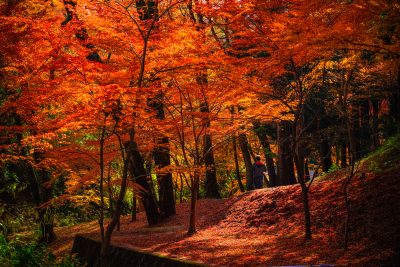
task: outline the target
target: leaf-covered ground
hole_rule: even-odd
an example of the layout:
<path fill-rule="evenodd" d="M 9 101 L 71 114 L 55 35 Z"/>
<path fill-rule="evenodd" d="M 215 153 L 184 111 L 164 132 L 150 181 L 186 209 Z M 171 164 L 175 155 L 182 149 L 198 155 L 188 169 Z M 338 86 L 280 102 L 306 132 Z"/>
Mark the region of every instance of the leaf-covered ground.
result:
<path fill-rule="evenodd" d="M 313 237 L 312 241 L 305 241 L 303 237 L 303 219 L 300 187 L 296 185 L 269 189 L 261 189 L 239 195 L 230 199 L 218 200 L 205 199 L 198 202 L 197 211 L 197 219 L 198 233 L 190 237 L 185 234 L 188 227 L 189 203 L 177 204 L 177 215 L 152 228 L 147 227 L 144 214 L 140 213 L 136 222 L 131 222 L 129 217 L 122 217 L 121 230 L 114 233 L 112 243 L 119 246 L 137 248 L 170 256 L 204 263 L 217 266 L 258 266 L 308 264 L 332 264 L 358 266 L 381 266 L 385 264 L 394 265 L 393 257 L 397 252 L 397 258 L 400 250 L 400 171 L 396 168 L 379 174 L 366 172 L 365 178 L 358 173 L 353 181 L 350 191 L 351 204 L 350 225 L 350 244 L 348 252 L 343 250 L 343 225 L 345 213 L 342 190 L 343 182 L 340 172 L 324 181 L 317 181 L 311 186 L 310 197 Z M 58 240 L 52 247 L 57 254 L 67 253 L 71 249 L 74 234 L 83 233 L 98 239 L 98 228 L 97 221 L 57 230 Z"/>

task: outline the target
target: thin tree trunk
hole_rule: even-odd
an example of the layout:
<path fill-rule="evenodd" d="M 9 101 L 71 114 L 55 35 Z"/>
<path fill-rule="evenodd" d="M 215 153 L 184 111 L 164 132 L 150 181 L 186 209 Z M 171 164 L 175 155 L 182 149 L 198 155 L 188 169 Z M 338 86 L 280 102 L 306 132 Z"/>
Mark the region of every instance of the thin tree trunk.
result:
<path fill-rule="evenodd" d="M 379 101 L 375 99 L 372 99 L 370 104 L 372 108 L 372 120 L 371 124 L 372 136 L 372 140 L 371 151 L 372 151 L 376 150 L 379 146 L 380 145 L 379 138 L 379 128 L 378 130 L 379 122 L 379 118 L 378 120 L 379 114 Z"/>
<path fill-rule="evenodd" d="M 305 180 L 307 183 L 310 179 L 310 175 L 308 163 L 308 158 L 305 159 L 304 168 L 305 176 Z"/>
<path fill-rule="evenodd" d="M 133 222 L 137 220 L 137 202 L 136 191 L 133 187 L 132 192 L 132 203 L 131 218 L 131 222 Z"/>
<path fill-rule="evenodd" d="M 238 158 L 237 149 L 236 136 L 234 136 L 232 140 L 233 148 L 234 159 L 235 167 L 235 171 L 236 179 L 237 179 L 240 191 L 243 192 L 245 191 L 245 189 L 241 180 L 241 176 L 239 167 Z"/>
<path fill-rule="evenodd" d="M 246 190 L 249 191 L 254 189 L 254 185 L 252 169 L 252 163 L 250 153 L 248 148 L 249 144 L 248 143 L 246 134 L 242 133 L 240 134 L 239 135 L 239 142 L 245 164 L 246 170 Z"/>
<path fill-rule="evenodd" d="M 309 239 L 308 240 L 312 238 L 311 227 L 311 217 L 309 208 L 308 193 L 308 189 L 305 183 L 304 178 L 300 178 L 299 181 L 302 191 L 302 199 L 303 209 L 304 219 L 305 235 L 305 239 Z"/>
<path fill-rule="evenodd" d="M 122 210 L 123 204 L 123 199 L 124 199 L 127 186 L 128 167 L 129 163 L 127 158 L 124 155 L 123 159 L 124 165 L 120 191 L 115 207 L 115 211 L 112 218 L 110 222 L 107 226 L 104 237 L 104 242 L 102 242 L 100 254 L 101 266 L 110 266 L 110 260 L 108 252 L 111 240 L 112 233 L 119 222 Z M 127 155 L 131 154 L 129 150 L 134 147 L 128 147 L 128 151 Z M 123 150 L 121 142 L 120 141 L 121 148 L 121 152 L 124 153 Z"/>
<path fill-rule="evenodd" d="M 305 239 L 309 240 L 312 237 L 311 232 L 311 217 L 309 207 L 308 194 L 308 190 L 307 186 L 305 182 L 304 171 L 304 164 L 303 145 L 302 141 L 300 134 L 302 130 L 302 122 L 301 120 L 297 122 L 295 132 L 294 143 L 295 149 L 294 154 L 296 158 L 297 166 L 297 179 L 301 187 L 302 192 L 302 196 L 303 212 L 304 219 Z"/>
<path fill-rule="evenodd" d="M 340 157 L 341 167 L 343 168 L 347 167 L 347 153 L 346 144 L 343 140 L 340 145 Z"/>
<path fill-rule="evenodd" d="M 183 199 L 183 177 L 181 173 L 179 174 L 180 176 L 180 186 L 181 184 L 180 189 L 180 203 L 182 203 Z"/>
<path fill-rule="evenodd" d="M 264 156 L 266 160 L 267 169 L 269 181 L 270 186 L 276 186 L 277 175 L 276 174 L 273 159 L 270 155 L 271 155 L 271 150 L 270 145 L 266 131 L 264 130 L 265 126 L 263 125 L 258 124 L 254 124 L 254 128 L 257 136 L 259 140 L 264 152 Z"/>
<path fill-rule="evenodd" d="M 353 132 L 352 124 L 348 113 L 347 111 L 345 117 L 346 122 L 347 130 L 349 141 L 349 147 L 351 167 L 349 177 L 345 180 L 343 188 L 344 199 L 345 203 L 346 215 L 345 214 L 344 236 L 344 250 L 348 250 L 348 241 L 349 229 L 350 207 L 350 203 L 348 195 L 348 189 L 354 176 L 355 172 L 356 155 L 355 142 Z"/>
<path fill-rule="evenodd" d="M 199 184 L 199 177 L 197 173 L 195 173 L 193 179 L 193 181 L 191 190 L 191 194 L 190 213 L 190 219 L 189 224 L 188 235 L 192 235 L 197 232 L 196 227 L 196 204 L 198 196 Z"/>
<path fill-rule="evenodd" d="M 214 156 L 212 146 L 212 142 L 211 135 L 208 134 L 204 135 L 204 149 L 203 151 L 205 152 L 204 157 L 203 155 L 206 167 L 206 177 L 205 181 L 206 197 L 209 198 L 217 198 L 217 199 L 221 198 L 218 188 L 218 185 L 216 177 L 216 172 Z"/>

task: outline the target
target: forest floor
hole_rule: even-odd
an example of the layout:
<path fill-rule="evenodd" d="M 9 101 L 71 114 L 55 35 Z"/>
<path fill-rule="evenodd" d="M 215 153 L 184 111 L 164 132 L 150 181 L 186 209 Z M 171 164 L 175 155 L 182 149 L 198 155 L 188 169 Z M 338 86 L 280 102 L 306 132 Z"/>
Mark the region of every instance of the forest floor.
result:
<path fill-rule="evenodd" d="M 203 199 L 198 201 L 197 210 L 197 233 L 190 237 L 186 235 L 189 217 L 189 203 L 177 204 L 177 215 L 154 227 L 147 227 L 144 213 L 139 213 L 135 222 L 131 222 L 128 216 L 122 218 L 120 231 L 114 231 L 112 244 L 129 248 L 136 248 L 168 256 L 207 264 L 213 266 L 257 266 L 315 264 L 329 264 L 359 266 L 395 266 L 399 259 L 400 245 L 400 166 L 385 171 L 373 172 L 361 171 L 356 174 L 350 188 L 351 201 L 349 250 L 343 251 L 343 233 L 345 213 L 343 193 L 344 171 L 339 171 L 313 183 L 310 190 L 310 201 L 313 238 L 309 241 L 304 240 L 303 216 L 301 200 L 301 190 L 299 185 L 254 190 L 223 200 Z M 58 255 L 70 252 L 75 233 L 99 239 L 99 233 L 97 221 L 69 227 L 57 228 L 58 239 L 52 246 L 53 251 Z"/>
<path fill-rule="evenodd" d="M 343 192 L 343 185 L 347 175 L 343 169 L 318 179 L 312 184 L 309 194 L 313 237 L 308 242 L 304 238 L 303 214 L 300 185 L 296 185 L 261 189 L 240 194 L 227 199 L 200 199 L 197 205 L 197 233 L 191 236 L 186 235 L 189 218 L 189 203 L 177 204 L 177 214 L 153 227 L 148 227 L 144 213 L 139 213 L 135 222 L 131 222 L 129 216 L 122 217 L 120 231 L 114 231 L 112 244 L 122 247 L 135 248 L 172 257 L 203 263 L 212 266 L 267 266 L 317 264 L 328 264 L 358 266 L 400 266 L 400 146 L 396 145 L 396 149 L 384 150 L 371 157 L 358 166 L 358 170 L 352 181 L 349 192 L 350 202 L 349 239 L 349 249 L 345 252 L 343 245 L 345 210 Z M 75 234 L 82 234 L 99 240 L 99 229 L 97 221 L 69 227 L 57 228 L 56 233 L 59 239 L 51 245 L 54 253 L 60 255 L 67 253 L 71 250 Z"/>

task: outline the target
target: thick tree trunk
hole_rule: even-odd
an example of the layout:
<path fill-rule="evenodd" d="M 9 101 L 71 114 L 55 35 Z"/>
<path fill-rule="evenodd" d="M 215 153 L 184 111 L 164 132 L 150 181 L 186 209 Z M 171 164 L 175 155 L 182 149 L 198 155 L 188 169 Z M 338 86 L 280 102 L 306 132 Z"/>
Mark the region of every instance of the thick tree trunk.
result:
<path fill-rule="evenodd" d="M 206 168 L 206 176 L 205 180 L 206 198 L 221 198 L 219 193 L 216 172 L 214 154 L 212 146 L 212 138 L 210 134 L 206 133 L 203 138 L 204 138 L 203 143 L 203 157 Z M 205 95 L 206 89 L 207 91 L 208 84 L 207 69 L 203 69 L 196 79 L 198 84 L 202 89 L 204 93 L 204 98 L 200 108 L 200 111 L 204 113 L 205 117 L 204 122 L 205 126 L 205 130 L 210 127 L 210 120 L 209 115 L 210 111 L 208 103 Z"/>
<path fill-rule="evenodd" d="M 131 131 L 131 137 L 129 142 L 128 157 L 128 161 L 129 171 L 134 178 L 137 184 L 139 184 L 142 188 L 138 193 L 144 206 L 147 219 L 149 225 L 153 225 L 159 222 L 159 214 L 157 206 L 149 184 L 146 178 L 147 178 L 146 171 L 144 165 L 144 161 L 138 150 L 137 144 L 134 140 L 134 135 Z"/>
<path fill-rule="evenodd" d="M 175 205 L 175 201 L 173 187 L 172 174 L 168 171 L 165 171 L 157 173 L 157 178 L 159 186 L 159 203 L 161 213 L 165 216 L 168 217 L 176 213 Z M 170 165 L 170 158 L 169 141 L 167 137 L 163 137 L 158 141 L 158 146 L 153 153 L 155 163 L 158 168 L 164 168 Z"/>
<path fill-rule="evenodd" d="M 212 145 L 211 135 L 207 134 L 204 137 L 204 159 L 206 167 L 206 177 L 205 181 L 206 197 L 209 198 L 221 198 L 218 188 L 218 185 L 216 177 L 216 172 L 214 156 L 213 152 Z"/>
<path fill-rule="evenodd" d="M 249 146 L 246 134 L 243 133 L 239 135 L 239 142 L 245 164 L 246 170 L 246 189 L 247 191 L 252 190 L 254 189 L 254 185 L 252 169 L 252 163 L 250 153 L 248 147 Z"/>
<path fill-rule="evenodd" d="M 294 171 L 294 165 L 291 144 L 291 125 L 289 121 L 281 121 L 278 126 L 278 140 L 279 150 L 278 154 L 279 162 L 279 174 L 278 185 L 288 185 L 296 183 Z"/>
<path fill-rule="evenodd" d="M 165 170 L 157 173 L 157 179 L 159 187 L 159 205 L 161 214 L 166 217 L 176 214 L 172 175 L 171 172 Z M 157 140 L 157 147 L 154 149 L 153 154 L 154 161 L 157 168 L 162 169 L 171 165 L 170 155 L 169 140 L 167 137 L 163 136 Z M 156 109 L 157 113 L 156 117 L 160 120 L 164 120 L 165 116 L 163 102 L 163 95 L 161 94 L 156 97 L 156 98 L 149 101 L 148 104 Z"/>
<path fill-rule="evenodd" d="M 332 164 L 331 153 L 331 151 L 328 139 L 327 137 L 323 136 L 322 138 L 321 136 L 320 149 L 320 154 L 322 169 L 324 172 L 328 172 Z"/>

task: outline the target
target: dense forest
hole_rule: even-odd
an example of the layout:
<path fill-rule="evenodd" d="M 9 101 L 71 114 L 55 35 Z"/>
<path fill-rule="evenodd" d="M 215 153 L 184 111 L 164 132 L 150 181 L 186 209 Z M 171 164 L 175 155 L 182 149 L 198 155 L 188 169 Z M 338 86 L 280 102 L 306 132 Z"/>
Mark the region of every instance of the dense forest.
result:
<path fill-rule="evenodd" d="M 157 0 L 1 0 L 0 8 L 0 259 L 7 266 L 80 266 L 78 259 L 67 254 L 54 256 L 50 246 L 66 233 L 73 238 L 72 227 L 93 222 L 101 246 L 98 265 L 112 266 L 109 251 L 115 232 L 140 219 L 151 229 L 180 216 L 185 219 L 185 237 L 194 238 L 206 225 L 198 222 L 200 201 L 202 210 L 216 210 L 221 201 L 261 196 L 278 201 L 264 208 L 276 217 L 284 216 L 288 226 L 291 218 L 285 210 L 278 212 L 277 202 L 286 207 L 296 199 L 301 216 L 294 225 L 301 231 L 301 242 L 315 242 L 323 237 L 315 209 L 334 191 L 336 199 L 328 205 L 342 208 L 333 243 L 345 253 L 362 238 L 354 234 L 357 228 L 369 233 L 364 222 L 354 225 L 354 214 L 361 210 L 380 209 L 380 205 L 368 206 L 369 199 L 362 200 L 354 195 L 359 185 L 385 177 L 383 189 L 376 194 L 388 197 L 382 206 L 392 204 L 393 214 L 398 213 L 400 147 L 400 3 L 389 0 L 243 0 L 237 1 Z M 259 189 L 254 170 L 260 156 L 264 168 L 263 189 Z M 234 266 L 252 266 L 252 258 L 242 258 Z M 392 238 L 399 238 L 399 228 L 391 229 Z M 399 242 L 391 248 L 400 254 Z M 267 260 L 258 266 L 277 264 Z M 251 207 L 258 208 L 254 202 L 245 202 Z M 358 200 L 362 208 L 353 209 Z M 284 235 L 283 225 L 278 232 Z M 338 262 L 346 266 L 352 262 Z"/>

